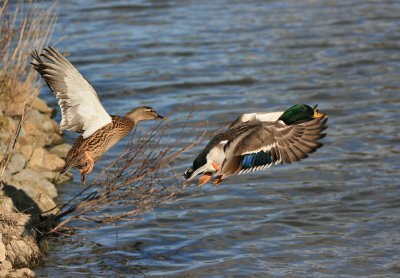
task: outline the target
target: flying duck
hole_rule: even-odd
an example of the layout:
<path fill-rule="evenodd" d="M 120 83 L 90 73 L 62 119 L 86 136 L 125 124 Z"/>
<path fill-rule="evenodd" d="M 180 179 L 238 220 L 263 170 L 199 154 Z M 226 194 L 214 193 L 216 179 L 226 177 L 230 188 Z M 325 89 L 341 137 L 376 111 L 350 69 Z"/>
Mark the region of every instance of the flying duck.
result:
<path fill-rule="evenodd" d="M 194 160 L 192 167 L 185 171 L 184 177 L 188 182 L 198 175 L 205 174 L 198 181 L 199 186 L 203 185 L 209 181 L 213 174 L 216 174 L 212 182 L 215 186 L 231 175 L 240 174 L 261 170 L 277 164 L 288 164 L 305 158 L 324 144 L 316 141 L 325 136 L 323 132 L 327 127 L 327 116 L 318 112 L 317 106 L 311 107 L 304 104 L 293 106 L 283 112 L 264 113 L 264 112 L 244 114 L 239 117 L 231 124 L 227 130 L 216 135 L 210 141 Z"/>
<path fill-rule="evenodd" d="M 157 113 L 155 109 L 147 106 L 137 107 L 123 116 L 109 115 L 102 105 L 95 91 L 91 85 L 65 57 L 58 52 L 55 48 L 50 46 L 44 49 L 45 53 L 39 54 L 36 50 L 32 54 L 34 61 L 31 63 L 36 71 L 38 71 L 49 87 L 54 92 L 61 110 L 61 114 L 62 118 L 60 124 L 60 130 L 70 130 L 82 133 L 76 140 L 73 146 L 67 155 L 65 165 L 61 172 L 61 174 L 73 167 L 77 167 L 81 174 L 81 179 L 83 186 L 85 183 L 86 175 L 89 175 L 93 169 L 94 163 L 100 159 L 108 150 L 131 132 L 131 131 L 139 121 L 154 119 L 166 119 Z M 48 59 L 43 61 L 42 57 Z"/>

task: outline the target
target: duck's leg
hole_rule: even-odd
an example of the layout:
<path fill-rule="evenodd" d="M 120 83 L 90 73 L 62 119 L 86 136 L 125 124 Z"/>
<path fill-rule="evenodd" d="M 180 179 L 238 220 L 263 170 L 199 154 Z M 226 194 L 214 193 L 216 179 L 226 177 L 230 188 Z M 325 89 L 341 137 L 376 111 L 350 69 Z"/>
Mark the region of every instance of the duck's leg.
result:
<path fill-rule="evenodd" d="M 89 151 L 84 151 L 84 154 L 88 161 L 88 162 L 85 168 L 83 169 L 79 169 L 79 170 L 81 174 L 81 180 L 83 185 L 85 185 L 86 174 L 87 175 L 89 175 L 93 169 L 94 165 L 94 161 L 92 157 L 88 152 Z"/>
<path fill-rule="evenodd" d="M 215 170 L 219 171 L 220 170 L 220 166 L 214 161 L 213 160 L 212 165 L 215 169 Z"/>
<path fill-rule="evenodd" d="M 92 157 L 87 150 L 86 152 L 85 150 L 84 154 L 88 161 L 89 161 L 84 171 L 85 171 L 87 175 L 89 175 L 93 169 L 94 165 L 94 161 Z"/>
<path fill-rule="evenodd" d="M 201 186 L 207 183 L 210 179 L 212 175 L 212 173 L 205 173 L 207 174 L 203 174 L 205 175 L 199 179 L 198 185 Z"/>
<path fill-rule="evenodd" d="M 86 174 L 85 169 L 79 169 L 79 170 L 81 174 L 81 180 L 83 185 L 85 185 L 85 176 Z"/>
<path fill-rule="evenodd" d="M 212 184 L 215 186 L 220 185 L 218 184 L 222 183 L 223 179 L 220 177 L 222 176 L 218 177 L 217 176 L 214 180 L 213 178 Z"/>

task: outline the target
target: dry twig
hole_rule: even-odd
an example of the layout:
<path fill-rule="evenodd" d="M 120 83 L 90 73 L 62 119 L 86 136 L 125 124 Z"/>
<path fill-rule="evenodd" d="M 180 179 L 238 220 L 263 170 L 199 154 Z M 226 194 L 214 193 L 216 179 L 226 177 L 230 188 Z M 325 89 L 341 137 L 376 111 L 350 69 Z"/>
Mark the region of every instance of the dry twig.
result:
<path fill-rule="evenodd" d="M 174 140 L 169 133 L 174 130 L 174 125 L 177 119 L 171 119 L 176 110 L 170 114 L 166 122 L 157 122 L 141 136 L 136 128 L 132 137 L 131 143 L 118 159 L 109 165 L 96 177 L 92 183 L 83 189 L 67 203 L 62 206 L 56 217 L 62 221 L 47 233 L 61 232 L 63 227 L 75 220 L 80 220 L 79 225 L 73 227 L 79 229 L 98 228 L 99 225 L 114 224 L 119 225 L 138 221 L 144 213 L 161 203 L 171 202 L 176 199 L 185 187 L 181 177 L 174 174 L 172 165 L 174 161 L 186 151 L 198 145 L 208 138 L 205 132 L 196 131 L 196 127 L 188 128 L 188 120 L 191 116 L 195 108 L 193 104 L 192 109 Z"/>

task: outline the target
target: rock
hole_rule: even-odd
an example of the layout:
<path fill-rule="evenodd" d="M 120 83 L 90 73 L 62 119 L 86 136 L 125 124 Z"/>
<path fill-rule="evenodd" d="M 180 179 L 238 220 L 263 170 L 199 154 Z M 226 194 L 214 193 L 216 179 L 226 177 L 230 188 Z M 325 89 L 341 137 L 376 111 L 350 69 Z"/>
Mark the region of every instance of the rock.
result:
<path fill-rule="evenodd" d="M 68 171 L 60 175 L 58 175 L 54 181 L 55 184 L 60 184 L 64 183 L 73 179 L 73 174 L 70 172 Z"/>
<path fill-rule="evenodd" d="M 37 110 L 43 113 L 52 114 L 55 109 L 49 107 L 45 101 L 39 98 L 37 98 L 33 101 L 32 106 L 32 108 Z"/>
<path fill-rule="evenodd" d="M 5 246 L 1 240 L 0 243 L 0 262 L 3 262 L 6 258 L 6 251 Z"/>
<path fill-rule="evenodd" d="M 40 147 L 47 146 L 52 144 L 51 135 L 54 133 L 47 133 L 39 129 L 38 128 L 37 124 L 29 122 L 24 122 L 23 127 L 26 131 L 27 135 L 23 137 L 20 137 L 18 141 L 19 142 L 23 145 L 31 145 L 36 147 Z"/>
<path fill-rule="evenodd" d="M 50 135 L 51 145 L 59 145 L 63 143 L 64 142 L 62 138 L 59 134 L 55 133 L 53 133 Z"/>
<path fill-rule="evenodd" d="M 47 216 L 53 214 L 55 214 L 60 211 L 53 199 L 51 198 L 46 194 L 39 194 L 35 199 L 36 203 L 41 211 L 44 212 L 42 215 Z"/>
<path fill-rule="evenodd" d="M 8 261 L 4 259 L 4 260 L 1 261 L 1 264 L 0 269 L 4 270 L 8 270 L 12 269 L 12 266 L 11 262 Z M 3 243 L 4 249 L 4 253 L 5 251 L 5 247 Z M 2 275 L 1 277 L 3 277 Z"/>
<path fill-rule="evenodd" d="M 46 194 L 53 198 L 57 197 L 57 191 L 54 185 L 47 180 L 36 172 L 30 169 L 25 169 L 20 172 L 12 176 L 12 180 L 16 181 L 17 183 L 21 184 L 21 188 L 18 188 L 18 185 L 16 185 L 16 188 L 24 190 L 28 196 L 34 199 L 36 195 L 41 193 L 41 192 Z M 33 188 L 33 192 L 29 191 L 29 186 Z"/>
<path fill-rule="evenodd" d="M 56 171 L 60 170 L 64 167 L 65 163 L 63 159 L 59 158 L 57 155 L 48 153 L 44 148 L 38 148 L 36 149 L 35 149 L 31 158 L 28 164 L 28 168 L 39 171 L 44 169 L 52 171 Z"/>
<path fill-rule="evenodd" d="M 8 124 L 8 131 L 14 132 L 16 130 L 20 120 L 18 120 L 20 119 L 16 120 L 11 117 L 9 117 L 7 118 Z"/>
<path fill-rule="evenodd" d="M 51 171 L 58 171 L 62 169 L 65 165 L 65 161 L 56 155 L 47 153 L 44 158 L 44 167 Z"/>
<path fill-rule="evenodd" d="M 19 135 L 19 138 L 23 138 L 27 136 L 28 136 L 28 135 L 22 123 Z"/>
<path fill-rule="evenodd" d="M 9 197 L 12 202 L 12 206 L 14 205 L 18 211 L 24 211 L 25 214 L 19 213 L 22 215 L 30 214 L 30 222 L 34 224 L 40 222 L 40 214 L 41 212 L 38 205 L 36 203 L 35 199 L 36 193 L 32 186 L 28 185 L 23 186 L 17 182 L 13 181 L 8 184 L 4 186 L 4 190 Z M 2 206 L 0 206 L 0 213 L 3 212 L 3 213 L 7 212 L 7 215 L 12 215 L 14 210 L 1 210 Z"/>
<path fill-rule="evenodd" d="M 61 184 L 67 181 L 72 180 L 73 176 L 74 175 L 70 172 L 68 172 L 68 171 L 62 174 L 59 174 L 59 172 L 46 171 L 42 171 L 41 174 L 42 176 L 51 182 L 57 185 L 60 184 Z"/>
<path fill-rule="evenodd" d="M 53 124 L 52 124 L 50 119 L 47 119 L 49 120 L 45 120 L 42 124 L 41 122 L 41 128 L 44 132 L 48 133 L 52 133 L 56 131 L 55 130 Z"/>
<path fill-rule="evenodd" d="M 15 153 L 8 165 L 8 168 L 9 170 L 12 174 L 17 172 L 21 170 L 25 167 L 26 160 L 23 154 L 19 153 Z"/>
<path fill-rule="evenodd" d="M 21 171 L 12 176 L 12 179 L 19 182 L 24 181 L 28 181 L 37 182 L 39 179 L 39 174 L 29 169 L 25 169 Z"/>
<path fill-rule="evenodd" d="M 45 252 L 48 252 L 49 250 L 49 244 L 47 238 L 42 238 L 39 242 L 40 251 L 41 250 Z"/>
<path fill-rule="evenodd" d="M 50 121 L 53 126 L 55 131 L 59 134 L 61 134 L 59 135 L 63 134 L 63 131 L 60 130 L 59 125 L 55 120 L 51 119 Z"/>
<path fill-rule="evenodd" d="M 11 133 L 7 131 L 8 132 L 0 132 L 0 141 L 5 144 L 7 144 L 8 141 L 10 137 Z"/>
<path fill-rule="evenodd" d="M 12 102 L 6 106 L 5 110 L 5 114 L 8 116 L 15 116 L 22 115 L 24 112 L 24 103 L 22 102 Z"/>
<path fill-rule="evenodd" d="M 21 191 L 25 194 L 20 196 L 19 197 L 19 193 L 17 196 L 13 195 L 9 196 L 12 197 L 13 201 L 18 209 L 19 210 L 24 211 L 22 210 L 21 210 L 18 204 L 20 204 L 24 202 L 24 197 L 25 199 L 27 198 L 26 196 L 30 197 L 33 200 L 35 198 L 36 194 L 36 192 L 34 188 L 30 185 L 22 185 L 21 183 L 14 180 L 10 180 L 12 181 L 8 183 L 8 186 L 10 186 L 14 188 L 18 191 Z"/>
<path fill-rule="evenodd" d="M 28 268 L 23 268 L 15 270 L 12 277 L 15 278 L 20 278 L 31 277 L 35 277 L 35 273 L 31 270 Z"/>
<path fill-rule="evenodd" d="M 6 196 L 4 190 L 1 190 L 0 201 L 1 210 L 9 212 L 13 210 L 13 201 L 10 197 Z"/>
<path fill-rule="evenodd" d="M 2 181 L 6 183 L 10 182 L 11 180 L 11 172 L 9 170 L 5 170 L 3 173 L 2 177 L 1 178 Z"/>
<path fill-rule="evenodd" d="M 47 117 L 43 114 L 39 112 L 39 111 L 35 109 L 31 109 L 27 114 L 25 120 L 25 122 L 27 122 L 31 123 L 36 126 L 36 128 L 42 129 L 42 124 L 46 119 Z"/>
<path fill-rule="evenodd" d="M 67 144 L 60 144 L 49 150 L 49 152 L 58 156 L 65 159 L 69 151 L 72 147 L 71 145 Z"/>
<path fill-rule="evenodd" d="M 23 125 L 25 130 L 28 134 L 34 135 L 38 135 L 38 133 L 35 123 L 30 122 L 26 121 Z"/>
<path fill-rule="evenodd" d="M 19 152 L 23 154 L 26 160 L 30 160 L 30 159 L 32 155 L 34 150 L 34 146 L 31 144 L 23 144 L 25 145 L 21 145 L 20 149 L 19 147 Z"/>

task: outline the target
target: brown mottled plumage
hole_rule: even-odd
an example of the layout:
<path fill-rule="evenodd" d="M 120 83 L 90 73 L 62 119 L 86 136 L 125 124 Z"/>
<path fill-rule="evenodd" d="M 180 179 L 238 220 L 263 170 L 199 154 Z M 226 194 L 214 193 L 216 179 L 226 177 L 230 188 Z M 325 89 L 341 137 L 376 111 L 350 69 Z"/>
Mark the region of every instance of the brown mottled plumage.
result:
<path fill-rule="evenodd" d="M 62 119 L 60 123 L 60 129 L 65 130 L 71 130 L 82 133 L 75 142 L 72 148 L 67 155 L 65 167 L 60 171 L 63 173 L 73 167 L 80 168 L 82 183 L 85 184 L 85 178 L 92 170 L 95 162 L 99 160 L 109 149 L 123 138 L 128 135 L 137 123 L 142 120 L 159 119 L 165 119 L 156 112 L 153 108 L 145 106 L 139 107 L 134 109 L 122 117 L 108 114 L 102 105 L 95 91 L 70 62 L 53 47 L 49 47 L 48 49 L 44 49 L 46 53 L 39 55 L 36 50 L 31 54 L 34 59 L 33 66 L 38 71 L 59 100 L 58 103 L 61 109 Z M 48 61 L 44 61 L 41 57 L 45 57 Z"/>

